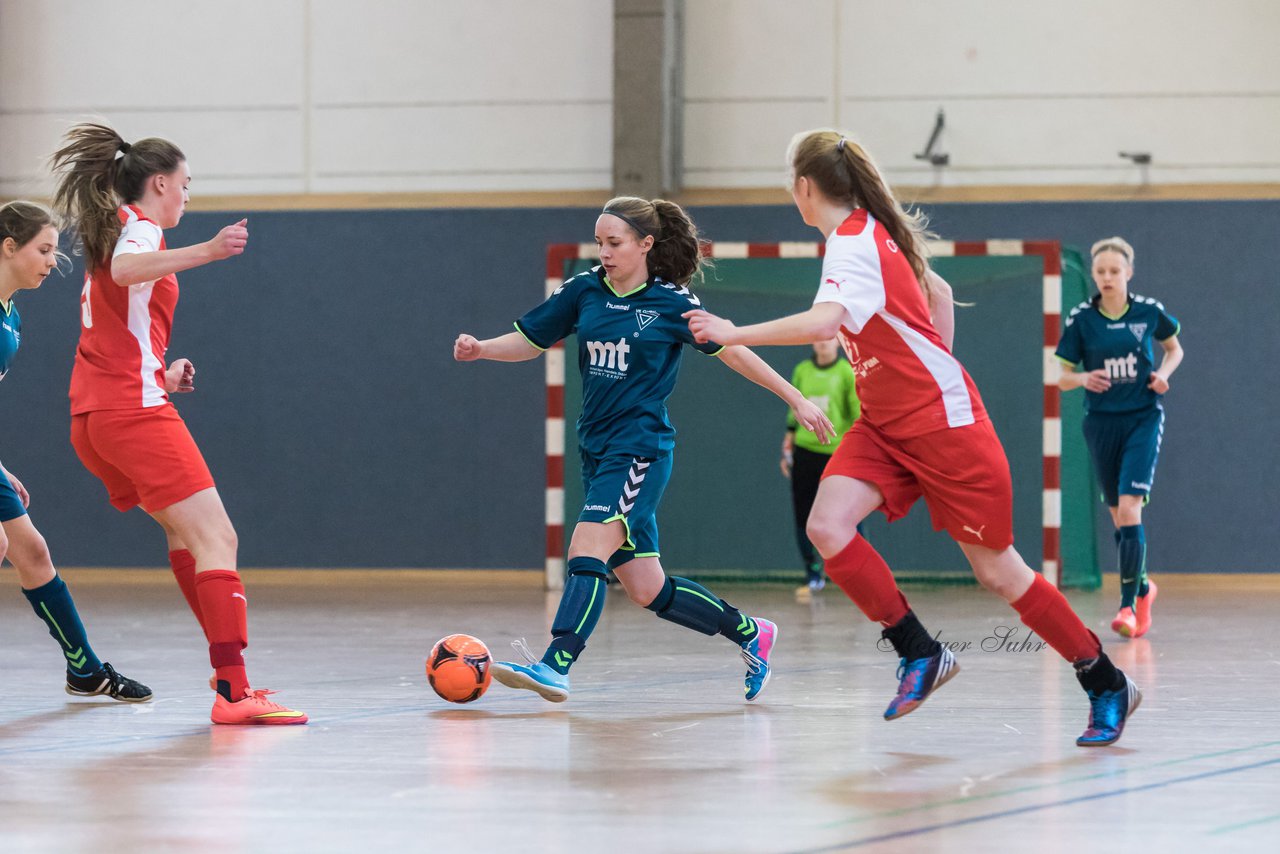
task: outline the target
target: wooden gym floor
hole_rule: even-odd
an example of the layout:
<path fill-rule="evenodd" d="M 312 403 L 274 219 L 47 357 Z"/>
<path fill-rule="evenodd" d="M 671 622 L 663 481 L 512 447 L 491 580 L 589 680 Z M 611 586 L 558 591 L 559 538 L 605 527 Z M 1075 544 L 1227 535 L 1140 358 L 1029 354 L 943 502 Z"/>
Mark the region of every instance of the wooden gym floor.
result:
<path fill-rule="evenodd" d="M 561 706 L 494 684 L 486 696 L 466 707 L 436 699 L 423 677 L 424 654 L 442 635 L 463 631 L 483 638 L 498 659 L 511 657 L 508 639 L 524 636 L 540 652 L 556 604 L 531 573 L 245 571 L 251 606 L 250 676 L 311 716 L 306 727 L 242 729 L 209 725 L 208 653 L 168 571 L 65 571 L 100 656 L 154 688 L 156 700 L 137 706 L 70 698 L 62 692 L 60 655 L 15 588 L 0 603 L 0 852 L 299 852 L 346 851 L 645 852 L 992 851 L 995 847 L 1042 852 L 1274 850 L 1280 827 L 1280 664 L 1271 636 L 1280 601 L 1280 576 L 1161 576 L 1156 626 L 1149 639 L 1125 642 L 1109 636 L 1115 592 L 1071 593 L 1071 600 L 1144 692 L 1144 702 L 1117 747 L 1087 750 L 1073 745 L 1088 711 L 1068 667 L 1051 651 L 1019 646 L 1027 634 L 1004 603 L 973 587 L 913 587 L 907 593 L 927 626 L 958 646 L 962 672 L 917 712 L 889 724 L 879 717 L 895 686 L 895 659 L 876 649 L 877 633 L 834 587 L 803 605 L 784 587 L 717 585 L 718 594 L 781 625 L 773 680 L 756 703 L 741 701 L 743 665 L 731 645 L 663 623 L 616 592 L 573 678 L 573 697 Z"/>

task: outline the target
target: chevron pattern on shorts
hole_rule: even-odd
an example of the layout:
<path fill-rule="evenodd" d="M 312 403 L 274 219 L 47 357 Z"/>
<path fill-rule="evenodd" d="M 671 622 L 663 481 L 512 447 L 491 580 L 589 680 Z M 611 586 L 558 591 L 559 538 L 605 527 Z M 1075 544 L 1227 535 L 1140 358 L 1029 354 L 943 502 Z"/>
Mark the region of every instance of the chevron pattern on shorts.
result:
<path fill-rule="evenodd" d="M 633 463 L 628 475 L 628 481 L 624 486 L 623 494 L 619 500 L 619 508 L 623 515 L 628 515 L 633 507 L 641 486 L 646 476 L 646 470 L 652 463 L 638 459 L 633 459 Z"/>

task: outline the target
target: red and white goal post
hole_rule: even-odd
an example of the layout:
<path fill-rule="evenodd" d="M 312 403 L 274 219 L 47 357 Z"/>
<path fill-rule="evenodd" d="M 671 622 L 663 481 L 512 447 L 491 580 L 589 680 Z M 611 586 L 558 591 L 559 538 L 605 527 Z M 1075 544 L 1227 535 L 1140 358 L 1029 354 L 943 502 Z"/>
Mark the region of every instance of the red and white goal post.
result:
<path fill-rule="evenodd" d="M 1045 578 L 1058 587 L 1061 581 L 1061 466 L 1062 436 L 1060 410 L 1059 369 L 1054 354 L 1060 332 L 1062 288 L 1061 246 L 1058 241 L 995 240 L 977 241 L 931 241 L 928 246 L 932 257 L 995 256 L 1038 256 L 1042 262 L 1043 306 L 1043 475 L 1042 511 L 1043 543 L 1041 568 Z M 545 578 L 547 589 L 562 589 L 565 569 L 565 515 L 564 499 L 565 393 L 566 354 L 563 343 L 558 343 L 545 353 L 546 405 Z M 710 242 L 703 244 L 703 254 L 712 259 L 820 258 L 825 252 L 824 242 L 780 242 L 772 243 Z M 550 296 L 562 283 L 572 261 L 597 259 L 599 250 L 594 243 L 549 244 L 546 261 L 545 296 Z"/>

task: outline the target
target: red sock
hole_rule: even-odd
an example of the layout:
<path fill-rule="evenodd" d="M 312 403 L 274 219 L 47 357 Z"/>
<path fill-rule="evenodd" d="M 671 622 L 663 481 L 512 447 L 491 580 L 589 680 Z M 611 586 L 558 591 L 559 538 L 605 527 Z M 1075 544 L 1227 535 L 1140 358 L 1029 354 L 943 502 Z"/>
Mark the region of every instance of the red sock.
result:
<path fill-rule="evenodd" d="M 244 595 L 244 588 L 237 573 L 230 570 L 209 570 L 195 574 L 195 584 L 209 642 L 210 661 L 216 672 L 216 680 L 229 683 L 231 700 L 239 700 L 248 692 L 248 684 L 242 651 L 247 645 L 247 600 Z"/>
<path fill-rule="evenodd" d="M 856 536 L 841 552 L 825 561 L 825 571 L 867 617 L 886 626 L 894 626 L 906 615 L 910 609 L 904 596 L 898 588 L 890 569 L 878 552 L 861 536 Z"/>
<path fill-rule="evenodd" d="M 196 588 L 195 558 L 188 549 L 173 550 L 168 553 L 170 565 L 182 593 L 203 631 L 205 630 L 204 621 Z"/>
<path fill-rule="evenodd" d="M 1070 663 L 1095 658 L 1101 654 L 1102 646 L 1097 636 L 1086 627 L 1061 593 L 1041 575 L 1037 573 L 1032 585 L 1025 594 L 1011 605 L 1019 613 L 1022 622 L 1042 638 Z"/>

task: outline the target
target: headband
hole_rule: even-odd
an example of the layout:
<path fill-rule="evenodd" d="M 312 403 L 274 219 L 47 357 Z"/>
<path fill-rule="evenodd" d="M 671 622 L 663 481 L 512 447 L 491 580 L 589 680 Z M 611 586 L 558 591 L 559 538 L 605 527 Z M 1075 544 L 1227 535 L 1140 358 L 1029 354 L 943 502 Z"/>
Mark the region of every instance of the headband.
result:
<path fill-rule="evenodd" d="M 626 223 L 643 237 L 648 236 L 655 236 L 652 231 L 642 226 L 630 217 L 618 211 L 606 208 L 601 212 L 618 218 Z"/>
<path fill-rule="evenodd" d="M 1113 251 L 1119 253 L 1132 265 L 1133 259 L 1129 251 L 1119 244 L 1108 242 L 1100 246 L 1092 254 L 1093 258 L 1105 251 Z"/>

